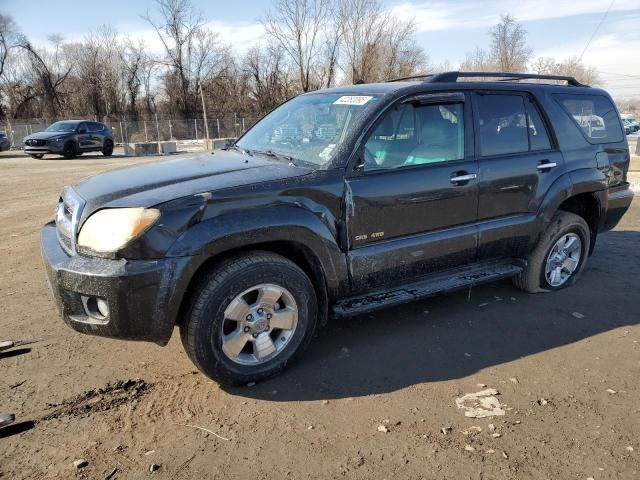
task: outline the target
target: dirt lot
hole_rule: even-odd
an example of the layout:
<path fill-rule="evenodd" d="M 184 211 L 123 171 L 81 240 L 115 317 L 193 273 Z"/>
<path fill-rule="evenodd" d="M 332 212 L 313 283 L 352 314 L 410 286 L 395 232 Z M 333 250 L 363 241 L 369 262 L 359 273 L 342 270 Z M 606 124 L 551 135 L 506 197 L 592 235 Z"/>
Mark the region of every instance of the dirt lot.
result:
<path fill-rule="evenodd" d="M 167 347 L 82 336 L 64 326 L 48 297 L 38 243 L 39 226 L 50 219 L 61 188 L 74 180 L 116 166 L 149 160 L 84 156 L 74 161 L 0 158 L 0 337 L 26 343 L 0 356 L 0 410 L 15 411 L 21 423 L 0 433 L 0 477 L 10 479 L 59 478 L 247 478 L 570 479 L 640 479 L 640 199 L 614 232 L 601 236 L 584 276 L 575 287 L 558 293 L 533 296 L 514 290 L 507 281 L 343 321 L 334 321 L 321 331 L 300 363 L 278 378 L 250 387 L 224 390 L 197 372 L 184 355 L 177 334 Z M 485 388 L 497 388 L 506 415 L 481 419 L 467 418 L 456 405 L 456 397 Z M 76 470 L 73 461 L 83 457 L 89 464 Z M 150 464 L 161 466 L 150 474 Z"/>

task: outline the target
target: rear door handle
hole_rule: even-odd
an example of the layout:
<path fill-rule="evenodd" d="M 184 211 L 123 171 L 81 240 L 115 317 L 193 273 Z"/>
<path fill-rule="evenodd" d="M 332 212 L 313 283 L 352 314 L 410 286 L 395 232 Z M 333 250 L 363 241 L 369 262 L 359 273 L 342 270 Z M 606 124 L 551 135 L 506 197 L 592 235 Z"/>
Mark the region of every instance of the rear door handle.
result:
<path fill-rule="evenodd" d="M 553 168 L 557 166 L 557 163 L 553 162 L 551 162 L 545 161 L 547 162 L 542 162 L 537 165 L 537 170 L 541 171 Z"/>
<path fill-rule="evenodd" d="M 454 184 L 465 182 L 476 179 L 477 178 L 477 174 L 469 173 L 471 174 L 465 174 L 453 176 L 450 180 L 451 183 Z"/>

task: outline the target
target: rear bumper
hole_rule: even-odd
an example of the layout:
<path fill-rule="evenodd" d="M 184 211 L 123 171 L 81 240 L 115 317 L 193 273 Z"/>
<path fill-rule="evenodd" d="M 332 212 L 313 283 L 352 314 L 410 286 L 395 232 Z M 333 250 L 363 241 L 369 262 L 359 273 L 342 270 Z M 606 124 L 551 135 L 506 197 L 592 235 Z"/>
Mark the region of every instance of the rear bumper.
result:
<path fill-rule="evenodd" d="M 605 214 L 601 216 L 600 231 L 607 231 L 612 229 L 618 224 L 620 220 L 629 208 L 632 202 L 634 195 L 628 183 L 616 187 L 612 187 L 606 190 L 606 206 L 603 204 Z M 601 199 L 601 204 L 603 203 L 603 199 Z"/>
<path fill-rule="evenodd" d="M 170 258 L 157 260 L 117 260 L 80 256 L 69 256 L 60 246 L 53 223 L 49 223 L 41 229 L 41 250 L 52 295 L 64 322 L 73 329 L 82 333 L 124 339 L 155 342 L 164 346 L 172 335 L 185 287 L 185 271 L 191 257 Z M 95 299 L 102 299 L 108 307 L 108 314 L 103 316 L 93 307 Z"/>

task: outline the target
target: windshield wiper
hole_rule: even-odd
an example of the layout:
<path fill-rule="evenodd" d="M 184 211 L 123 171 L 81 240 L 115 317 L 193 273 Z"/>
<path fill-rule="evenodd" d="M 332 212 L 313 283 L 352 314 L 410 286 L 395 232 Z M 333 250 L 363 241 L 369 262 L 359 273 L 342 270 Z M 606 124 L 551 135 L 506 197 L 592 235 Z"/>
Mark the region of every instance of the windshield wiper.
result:
<path fill-rule="evenodd" d="M 271 150 L 264 151 L 254 150 L 254 152 L 260 154 L 272 157 L 282 162 L 294 164 L 295 166 L 295 160 L 293 157 L 275 152 Z"/>
<path fill-rule="evenodd" d="M 231 145 L 225 148 L 224 150 L 229 150 L 233 149 L 243 154 L 247 154 L 251 156 L 253 156 L 253 152 L 250 150 L 246 150 L 240 147 L 235 144 L 231 144 Z"/>

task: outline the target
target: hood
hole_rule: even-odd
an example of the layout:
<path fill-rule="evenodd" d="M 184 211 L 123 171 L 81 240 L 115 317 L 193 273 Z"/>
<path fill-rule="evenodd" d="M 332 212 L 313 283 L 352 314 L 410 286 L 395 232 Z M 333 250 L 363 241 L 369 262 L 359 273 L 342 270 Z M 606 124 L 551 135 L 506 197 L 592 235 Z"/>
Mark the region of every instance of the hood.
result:
<path fill-rule="evenodd" d="M 293 166 L 264 157 L 243 155 L 238 152 L 217 150 L 214 154 L 209 153 L 116 169 L 82 180 L 71 187 L 87 202 L 82 215 L 85 218 L 97 209 L 108 207 L 149 207 L 182 197 L 234 187 L 287 178 L 291 178 L 311 173 L 310 169 Z"/>
<path fill-rule="evenodd" d="M 65 136 L 69 135 L 69 136 L 74 134 L 74 132 L 51 132 L 43 131 L 28 135 L 28 136 L 24 137 L 24 140 L 35 139 L 41 140 L 45 140 L 56 137 Z"/>

